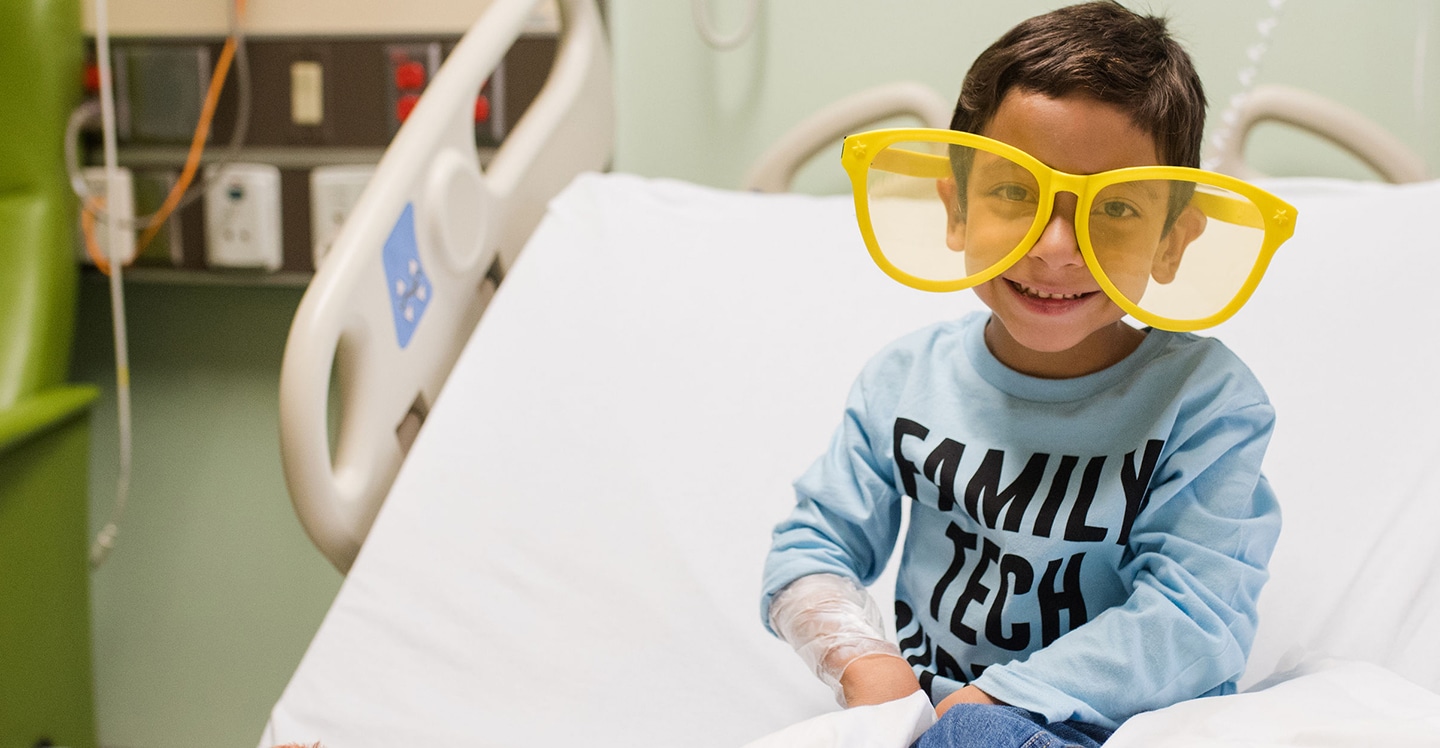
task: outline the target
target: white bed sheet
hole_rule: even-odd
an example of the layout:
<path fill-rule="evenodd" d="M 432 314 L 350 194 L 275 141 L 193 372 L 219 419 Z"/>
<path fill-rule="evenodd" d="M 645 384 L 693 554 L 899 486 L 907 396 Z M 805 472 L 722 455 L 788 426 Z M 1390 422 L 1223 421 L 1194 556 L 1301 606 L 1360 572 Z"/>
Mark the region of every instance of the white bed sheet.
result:
<path fill-rule="evenodd" d="M 793 503 L 788 484 L 823 449 L 860 364 L 886 341 L 923 324 L 979 308 L 972 294 L 931 295 L 904 289 L 873 268 L 859 240 L 849 199 L 745 194 L 623 175 L 585 175 L 560 195 L 484 317 L 424 427 L 353 569 L 268 723 L 260 744 L 324 741 L 324 745 L 737 746 L 833 708 L 828 692 L 758 622 L 757 591 L 770 528 Z M 1440 684 L 1440 542 L 1440 475 L 1440 357 L 1434 355 L 1440 249 L 1419 218 L 1440 207 L 1440 182 L 1403 188 L 1316 182 L 1276 182 L 1302 211 L 1296 238 L 1280 254 L 1250 306 L 1217 332 L 1250 363 L 1270 390 L 1281 418 L 1267 466 L 1287 516 L 1248 683 L 1316 652 L 1375 662 L 1436 692 Z"/>
<path fill-rule="evenodd" d="M 1440 694 L 1426 690 L 1382 667 L 1366 662 L 1322 658 L 1276 675 L 1241 694 L 1189 701 L 1129 719 L 1105 744 L 1106 748 L 1202 748 L 1213 746 L 1232 748 L 1363 748 L 1374 746 L 1440 747 Z M 820 715 L 765 736 L 744 748 L 906 748 L 935 721 L 933 709 L 922 693 L 885 704 Z"/>

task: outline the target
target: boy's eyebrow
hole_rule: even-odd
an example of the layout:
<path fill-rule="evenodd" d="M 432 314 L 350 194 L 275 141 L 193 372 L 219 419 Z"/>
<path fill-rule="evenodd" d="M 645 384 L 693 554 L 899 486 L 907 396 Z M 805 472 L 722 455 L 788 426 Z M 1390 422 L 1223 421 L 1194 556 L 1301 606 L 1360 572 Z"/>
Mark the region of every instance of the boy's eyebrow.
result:
<path fill-rule="evenodd" d="M 1103 189 L 1096 197 L 1097 201 L 1104 195 L 1107 190 L 1114 188 L 1121 188 L 1131 190 L 1137 190 L 1142 193 L 1144 198 L 1152 201 L 1166 199 L 1162 195 L 1157 180 L 1137 180 L 1113 184 Z"/>

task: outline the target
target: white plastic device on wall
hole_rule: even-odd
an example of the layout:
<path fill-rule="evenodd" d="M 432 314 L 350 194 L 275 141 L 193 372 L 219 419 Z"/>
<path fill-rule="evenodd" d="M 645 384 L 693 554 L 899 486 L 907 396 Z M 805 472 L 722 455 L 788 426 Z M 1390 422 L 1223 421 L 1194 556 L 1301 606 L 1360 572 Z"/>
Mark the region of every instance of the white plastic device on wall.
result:
<path fill-rule="evenodd" d="M 219 168 L 207 166 L 205 203 L 206 245 L 205 249 L 207 266 L 216 267 L 279 270 L 283 260 L 281 212 L 281 181 L 279 169 L 273 165 L 250 163 L 231 163 Z"/>
<path fill-rule="evenodd" d="M 311 212 L 311 226 L 313 266 L 319 268 L 334 241 L 375 172 L 375 166 L 369 164 L 320 166 L 312 169 L 309 176 Z"/>
<path fill-rule="evenodd" d="M 121 265 L 127 266 L 135 260 L 137 249 L 134 231 L 130 229 L 135 219 L 134 174 L 126 167 L 115 166 L 115 180 L 112 184 L 107 181 L 107 169 L 102 166 L 84 167 L 81 172 L 89 193 L 103 198 L 105 207 L 104 230 L 96 232 L 96 240 L 102 256 L 108 259 L 117 259 Z M 94 264 L 94 260 L 82 248 L 77 246 L 77 257 L 81 262 Z M 111 220 L 124 229 L 113 232 L 109 230 Z M 111 239 L 119 239 L 119 245 L 112 251 L 110 244 Z"/>

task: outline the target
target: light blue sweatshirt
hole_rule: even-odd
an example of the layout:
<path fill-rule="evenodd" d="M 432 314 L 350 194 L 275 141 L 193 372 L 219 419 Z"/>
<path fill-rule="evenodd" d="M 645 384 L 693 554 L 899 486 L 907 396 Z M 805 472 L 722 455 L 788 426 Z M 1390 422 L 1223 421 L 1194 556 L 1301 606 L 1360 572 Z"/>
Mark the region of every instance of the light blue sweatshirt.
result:
<path fill-rule="evenodd" d="M 927 327 L 895 342 L 871 359 L 852 389 L 843 420 L 828 450 L 796 483 L 797 507 L 777 528 L 765 569 L 762 618 L 774 594 L 799 576 L 832 572 L 872 583 L 887 562 L 899 535 L 902 500 L 912 504 L 897 583 L 895 607 L 901 648 L 936 703 L 969 682 L 999 700 L 1043 714 L 1050 721 L 1077 720 L 1113 728 L 1133 714 L 1203 695 L 1228 694 L 1243 671 L 1257 625 L 1257 601 L 1280 526 L 1279 506 L 1260 469 L 1275 415 L 1256 378 L 1227 348 L 1210 338 L 1152 330 L 1132 355 L 1105 370 L 1075 379 L 1049 380 L 1020 375 L 995 359 L 982 339 L 988 313 Z"/>

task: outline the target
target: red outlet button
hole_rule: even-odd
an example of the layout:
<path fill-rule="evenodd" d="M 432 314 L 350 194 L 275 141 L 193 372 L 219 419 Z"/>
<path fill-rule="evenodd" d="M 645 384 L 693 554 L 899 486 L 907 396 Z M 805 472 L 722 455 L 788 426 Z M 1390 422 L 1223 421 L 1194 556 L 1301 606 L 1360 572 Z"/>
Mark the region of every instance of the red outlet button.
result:
<path fill-rule="evenodd" d="M 396 87 L 402 90 L 415 90 L 423 87 L 426 82 L 426 69 L 422 63 L 414 61 L 399 64 L 395 69 L 394 76 Z"/>
<path fill-rule="evenodd" d="M 478 123 L 488 122 L 491 114 L 491 104 L 488 97 L 482 94 L 476 99 L 474 110 L 474 121 Z"/>

